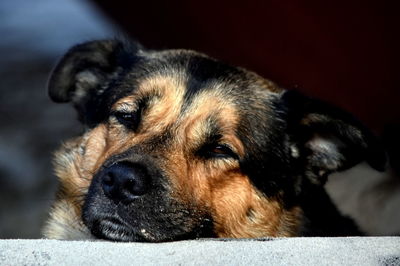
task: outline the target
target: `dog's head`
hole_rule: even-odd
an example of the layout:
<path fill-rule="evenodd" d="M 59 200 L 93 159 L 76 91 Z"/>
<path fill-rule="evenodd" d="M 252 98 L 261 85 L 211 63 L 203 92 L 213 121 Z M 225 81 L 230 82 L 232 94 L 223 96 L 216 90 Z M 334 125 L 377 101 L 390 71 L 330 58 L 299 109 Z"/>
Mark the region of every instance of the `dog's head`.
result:
<path fill-rule="evenodd" d="M 68 142 L 56 155 L 56 172 L 62 183 L 47 230 L 48 237 L 70 238 L 77 232 L 85 232 L 86 228 L 96 237 L 122 241 L 161 241 L 200 237 L 249 237 L 298 235 L 303 223 L 303 210 L 299 200 L 305 192 L 311 193 L 313 187 L 321 187 L 330 173 L 346 169 L 364 160 L 376 168 L 382 168 L 385 158 L 373 136 L 348 114 L 294 92 L 287 91 L 249 71 L 224 64 L 202 54 L 185 50 L 149 51 L 135 45 L 110 40 L 91 42 L 76 46 L 66 54 L 55 69 L 49 83 L 50 97 L 57 102 L 73 102 L 86 129 L 82 136 Z"/>

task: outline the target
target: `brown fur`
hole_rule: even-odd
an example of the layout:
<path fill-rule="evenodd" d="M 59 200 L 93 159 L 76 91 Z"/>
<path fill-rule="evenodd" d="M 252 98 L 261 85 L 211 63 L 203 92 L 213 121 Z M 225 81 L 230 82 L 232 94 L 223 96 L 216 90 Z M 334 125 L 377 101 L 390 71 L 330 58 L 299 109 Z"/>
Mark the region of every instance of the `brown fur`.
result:
<path fill-rule="evenodd" d="M 347 169 L 364 160 L 377 170 L 384 170 L 386 156 L 379 141 L 360 123 L 349 114 L 330 105 L 293 91 L 286 90 L 250 71 L 223 63 L 196 52 L 185 50 L 169 50 L 159 51 L 147 50 L 134 43 L 124 43 L 117 40 L 105 40 L 85 43 L 72 47 L 55 68 L 49 82 L 49 96 L 56 102 L 73 104 L 86 131 L 82 136 L 67 142 L 55 155 L 55 168 L 61 184 L 44 235 L 51 238 L 74 239 L 99 238 L 117 241 L 150 241 L 155 242 L 206 237 L 328 236 L 357 235 L 361 233 L 351 219 L 343 216 L 332 203 L 323 187 L 329 174 Z"/>
<path fill-rule="evenodd" d="M 150 106 L 145 112 L 139 135 L 125 129 L 112 118 L 106 124 L 101 124 L 81 137 L 66 143 L 62 149 L 55 154 L 56 173 L 62 183 L 60 200 L 56 203 L 45 231 L 46 236 L 52 238 L 63 238 L 67 234 L 58 225 L 55 229 L 54 221 L 59 221 L 61 216 L 70 216 L 70 219 L 61 219 L 83 234 L 74 234 L 81 238 L 88 232 L 80 222 L 83 200 L 93 175 L 110 156 L 121 153 L 127 148 L 161 135 L 168 129 L 173 131 L 174 137 L 167 150 L 153 151 L 161 156 L 165 170 L 172 179 L 172 195 L 176 200 L 205 208 L 211 213 L 215 226 L 215 232 L 218 237 L 232 237 L 237 238 L 271 236 L 294 236 L 299 231 L 301 211 L 299 208 L 283 209 L 279 198 L 267 198 L 251 184 L 247 176 L 241 173 L 238 162 L 231 160 L 210 161 L 206 162 L 185 156 L 188 150 L 196 148 L 201 142 L 204 132 L 208 130 L 206 120 L 211 115 L 216 115 L 224 134 L 224 141 L 231 144 L 233 149 L 240 155 L 244 154 L 243 145 L 234 133 L 239 119 L 234 105 L 216 90 L 206 91 L 199 95 L 184 114 L 180 116 L 184 92 L 183 82 L 172 78 L 158 76 L 143 81 L 135 93 L 121 99 L 113 105 L 112 110 L 135 110 L 137 98 L 151 97 Z M 210 103 L 204 106 L 204 102 Z"/>

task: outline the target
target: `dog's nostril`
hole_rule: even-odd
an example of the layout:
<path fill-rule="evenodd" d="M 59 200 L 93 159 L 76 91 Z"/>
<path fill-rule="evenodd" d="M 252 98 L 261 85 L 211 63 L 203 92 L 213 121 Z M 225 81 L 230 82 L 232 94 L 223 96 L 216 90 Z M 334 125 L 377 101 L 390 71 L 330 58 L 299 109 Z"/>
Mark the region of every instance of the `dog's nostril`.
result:
<path fill-rule="evenodd" d="M 129 179 L 123 186 L 123 188 L 121 188 L 125 191 L 123 192 L 134 195 L 140 195 L 140 193 L 141 191 L 136 188 L 138 188 L 137 183 L 134 179 Z"/>
<path fill-rule="evenodd" d="M 128 179 L 126 183 L 123 186 L 124 193 L 127 193 L 133 195 L 140 196 L 146 193 L 147 189 L 147 185 L 144 179 L 142 179 L 139 177 L 138 177 L 134 179 Z"/>
<path fill-rule="evenodd" d="M 114 182 L 114 177 L 113 173 L 109 173 L 105 175 L 104 174 L 102 181 L 104 185 L 108 186 L 112 186 Z"/>
<path fill-rule="evenodd" d="M 105 194 L 109 197 L 114 193 L 115 187 L 115 180 L 114 175 L 112 172 L 108 172 L 102 176 L 102 181 L 101 179 L 102 185 L 102 187 Z"/>

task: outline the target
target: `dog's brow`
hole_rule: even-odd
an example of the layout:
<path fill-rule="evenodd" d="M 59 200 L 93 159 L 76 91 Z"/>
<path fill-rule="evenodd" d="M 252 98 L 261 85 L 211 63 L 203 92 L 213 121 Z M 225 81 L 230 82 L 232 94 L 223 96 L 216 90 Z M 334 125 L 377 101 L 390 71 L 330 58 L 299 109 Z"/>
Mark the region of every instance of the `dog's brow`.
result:
<path fill-rule="evenodd" d="M 114 104 L 111 109 L 117 111 L 123 111 L 130 112 L 134 110 L 136 106 L 134 96 L 130 95 L 121 99 Z"/>
<path fill-rule="evenodd" d="M 210 115 L 204 122 L 205 129 L 205 133 L 204 137 L 207 142 L 215 142 L 219 140 L 222 136 L 221 127 L 219 126 L 217 118 L 213 115 Z"/>
<path fill-rule="evenodd" d="M 154 134 L 158 134 L 164 131 L 178 120 L 178 117 L 181 111 L 182 102 L 184 91 L 185 91 L 184 82 L 177 77 L 155 75 L 142 80 L 138 84 L 137 88 L 132 94 L 121 99 L 113 105 L 112 110 L 126 112 L 145 111 L 142 115 L 146 117 L 143 121 L 142 126 L 142 132 L 151 132 Z"/>
<path fill-rule="evenodd" d="M 130 112 L 134 111 L 135 107 L 135 105 L 131 103 L 123 102 L 118 104 L 117 104 L 115 108 L 113 108 L 114 110 L 124 112 Z"/>
<path fill-rule="evenodd" d="M 193 122 L 198 123 L 194 132 L 196 132 L 193 137 L 194 145 L 200 147 L 209 144 L 217 144 L 222 143 L 228 145 L 241 155 L 243 154 L 243 148 L 241 142 L 236 135 L 234 129 L 225 127 L 218 114 L 210 114 L 205 120 Z"/>

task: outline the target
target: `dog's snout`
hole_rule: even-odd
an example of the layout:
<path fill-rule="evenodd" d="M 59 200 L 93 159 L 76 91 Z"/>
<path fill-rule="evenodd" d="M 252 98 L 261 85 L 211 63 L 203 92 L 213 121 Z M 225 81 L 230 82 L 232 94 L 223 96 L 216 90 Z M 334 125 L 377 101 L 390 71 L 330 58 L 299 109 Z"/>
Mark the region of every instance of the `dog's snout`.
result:
<path fill-rule="evenodd" d="M 105 169 L 102 174 L 101 179 L 101 185 L 106 196 L 115 201 L 128 201 L 143 195 L 148 191 L 150 182 L 150 177 L 146 170 L 144 166 L 127 163 L 119 163 L 111 166 Z"/>

